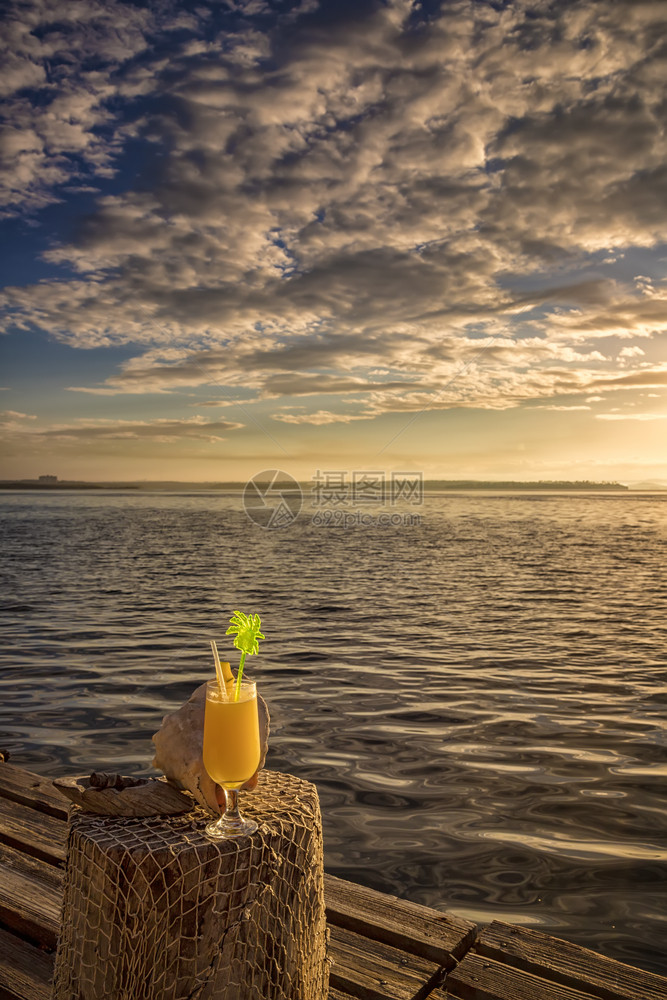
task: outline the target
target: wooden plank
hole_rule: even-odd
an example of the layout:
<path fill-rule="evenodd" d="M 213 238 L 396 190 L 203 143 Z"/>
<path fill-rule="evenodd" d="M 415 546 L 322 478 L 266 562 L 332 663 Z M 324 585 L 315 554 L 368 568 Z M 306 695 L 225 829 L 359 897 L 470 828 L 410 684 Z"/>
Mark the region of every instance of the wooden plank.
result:
<path fill-rule="evenodd" d="M 68 808 L 67 800 L 53 786 L 50 780 L 10 763 L 0 763 L 0 796 L 29 806 L 39 811 L 63 820 L 67 820 Z"/>
<path fill-rule="evenodd" d="M 385 991 L 402 988 L 385 974 L 378 964 L 388 957 L 392 977 L 411 955 L 451 968 L 450 954 L 459 959 L 473 943 L 474 924 L 325 874 L 325 896 L 339 978 L 332 986 L 330 1000 L 348 1000 L 352 997 L 388 997 L 402 995 Z M 67 804 L 47 780 L 15 765 L 0 763 L 0 840 L 9 846 L 0 849 L 0 873 L 4 884 L 0 891 L 0 920 L 26 934 L 54 943 L 55 915 L 61 896 L 59 867 L 65 858 Z M 491 960 L 486 972 L 502 964 L 508 971 L 496 976 L 507 984 L 518 969 L 522 974 L 516 981 L 516 990 L 537 988 L 525 976 L 539 978 L 539 989 L 562 987 L 601 1000 L 663 1000 L 667 995 L 667 979 L 614 961 L 590 951 L 533 930 L 495 922 L 481 933 L 474 944 L 476 955 L 469 955 L 458 969 L 449 976 L 448 983 L 462 983 L 473 961 L 478 970 L 478 959 Z M 465 997 L 472 996 L 472 980 L 467 982 Z M 432 994 L 433 999 L 448 995 L 441 989 Z M 368 969 L 371 954 L 375 963 L 374 971 Z M 0 982 L 0 1000 L 6 991 Z M 524 994 L 509 994 L 513 1000 Z"/>
<path fill-rule="evenodd" d="M 344 928 L 331 926 L 330 955 L 333 960 L 330 976 L 330 988 L 363 1000 L 414 1000 L 418 997 L 426 997 L 430 992 L 429 984 L 441 977 L 438 964 L 417 956 L 408 954 L 381 942 L 371 940 Z"/>
<path fill-rule="evenodd" d="M 55 950 L 60 927 L 60 915 L 63 892 L 63 872 L 51 865 L 28 856 L 5 845 L 0 844 L 0 921 L 5 927 L 40 946 Z"/>
<path fill-rule="evenodd" d="M 62 863 L 66 857 L 66 825 L 63 821 L 45 813 L 38 812 L 26 805 L 0 797 L 0 841 L 22 852 L 55 865 Z"/>
<path fill-rule="evenodd" d="M 477 953 L 572 988 L 579 989 L 600 1000 L 664 1000 L 667 996 L 667 978 L 622 963 L 566 941 L 555 938 L 538 931 L 495 921 L 479 935 L 474 947 Z"/>
<path fill-rule="evenodd" d="M 51 1000 L 52 996 L 53 956 L 48 954 L 7 932 L 0 929 L 0 996 L 22 1000 Z"/>
<path fill-rule="evenodd" d="M 325 874 L 325 898 L 328 923 L 346 929 L 419 956 L 450 969 L 472 944 L 476 930 L 475 923 L 450 915 Z"/>
<path fill-rule="evenodd" d="M 480 955 L 469 953 L 457 967 L 447 975 L 445 988 L 436 990 L 428 1000 L 503 1000 L 591 1000 L 591 994 L 548 981 L 539 977 Z"/>

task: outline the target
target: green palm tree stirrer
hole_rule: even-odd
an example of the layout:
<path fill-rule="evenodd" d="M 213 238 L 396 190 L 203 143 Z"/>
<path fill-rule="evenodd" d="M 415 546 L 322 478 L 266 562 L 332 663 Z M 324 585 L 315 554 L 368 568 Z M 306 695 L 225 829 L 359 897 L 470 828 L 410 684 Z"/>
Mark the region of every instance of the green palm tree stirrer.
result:
<path fill-rule="evenodd" d="M 231 624 L 226 633 L 228 635 L 236 633 L 234 640 L 234 644 L 242 653 L 236 681 L 233 701 L 239 701 L 241 682 L 246 654 L 257 654 L 259 650 L 258 640 L 266 637 L 259 631 L 261 623 L 259 615 L 255 614 L 246 615 L 236 610 L 230 620 Z"/>

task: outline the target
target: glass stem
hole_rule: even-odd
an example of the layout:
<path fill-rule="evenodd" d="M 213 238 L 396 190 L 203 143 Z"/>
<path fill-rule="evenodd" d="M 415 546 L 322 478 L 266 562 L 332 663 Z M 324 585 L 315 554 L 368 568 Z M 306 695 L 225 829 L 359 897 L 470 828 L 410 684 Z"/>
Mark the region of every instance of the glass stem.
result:
<path fill-rule="evenodd" d="M 238 799 L 238 791 L 235 789 L 224 789 L 225 794 L 226 806 L 224 816 L 225 821 L 229 821 L 235 824 L 240 824 L 242 821 L 239 810 Z"/>

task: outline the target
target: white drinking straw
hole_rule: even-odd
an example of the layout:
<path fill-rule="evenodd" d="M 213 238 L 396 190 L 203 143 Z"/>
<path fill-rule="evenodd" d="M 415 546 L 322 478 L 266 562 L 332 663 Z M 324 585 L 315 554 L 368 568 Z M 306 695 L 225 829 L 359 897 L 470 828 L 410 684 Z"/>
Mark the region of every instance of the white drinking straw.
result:
<path fill-rule="evenodd" d="M 215 664 L 217 677 L 221 698 L 226 701 L 228 700 L 226 686 L 224 679 L 216 643 L 214 639 L 210 639 L 210 643 L 212 650 Z"/>

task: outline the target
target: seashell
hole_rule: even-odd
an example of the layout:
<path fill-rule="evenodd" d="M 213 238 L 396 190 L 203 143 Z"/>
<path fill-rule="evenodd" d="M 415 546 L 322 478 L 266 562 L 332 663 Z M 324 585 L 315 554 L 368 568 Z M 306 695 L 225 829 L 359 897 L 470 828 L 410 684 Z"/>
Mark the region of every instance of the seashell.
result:
<path fill-rule="evenodd" d="M 160 730 L 151 737 L 156 748 L 153 766 L 162 771 L 170 782 L 188 790 L 202 806 L 217 814 L 220 810 L 217 786 L 208 775 L 204 766 L 202 753 L 206 690 L 206 681 L 196 689 L 188 700 L 175 712 L 164 716 Z M 269 720 L 268 708 L 263 698 L 258 694 L 258 706 L 261 758 L 258 770 L 264 766 L 268 746 Z M 254 777 L 243 788 L 253 788 L 257 782 Z"/>
<path fill-rule="evenodd" d="M 188 795 L 169 784 L 165 779 L 148 778 L 144 779 L 126 778 L 116 775 L 112 775 L 115 781 L 103 787 L 97 786 L 87 777 L 69 777 L 54 779 L 53 784 L 58 791 L 85 811 L 93 814 L 132 817 L 158 815 L 173 815 L 191 810 L 193 806 L 192 800 Z"/>

